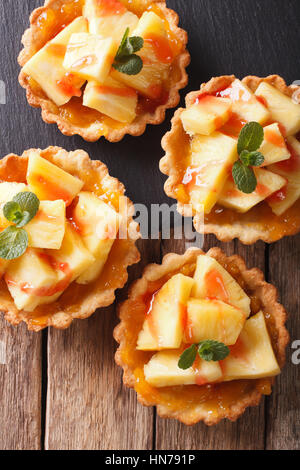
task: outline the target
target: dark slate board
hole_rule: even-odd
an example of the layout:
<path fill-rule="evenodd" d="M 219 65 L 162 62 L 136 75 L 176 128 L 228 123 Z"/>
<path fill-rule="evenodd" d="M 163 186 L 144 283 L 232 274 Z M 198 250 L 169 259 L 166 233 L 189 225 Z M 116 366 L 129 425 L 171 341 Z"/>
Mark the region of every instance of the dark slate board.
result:
<path fill-rule="evenodd" d="M 281 74 L 289 83 L 300 78 L 299 61 L 299 34 L 300 4 L 299 0 L 168 0 L 168 5 L 179 13 L 182 27 L 189 32 L 189 49 L 193 60 L 188 70 L 190 78 L 189 86 L 181 92 L 182 99 L 190 90 L 198 89 L 201 82 L 206 81 L 212 76 L 235 73 L 239 78 L 251 74 L 264 76 L 273 73 Z M 55 125 L 47 125 L 41 120 L 40 111 L 29 107 L 26 101 L 24 90 L 18 84 L 19 67 L 17 63 L 17 57 L 21 47 L 20 41 L 24 30 L 28 27 L 28 20 L 30 12 L 42 3 L 42 0 L 0 0 L 0 57 L 1 65 L 0 79 L 6 83 L 7 105 L 0 105 L 1 124 L 0 129 L 0 156 L 13 152 L 21 154 L 24 149 L 35 147 L 45 148 L 49 145 L 58 145 L 70 150 L 81 148 L 85 150 L 95 159 L 100 159 L 108 165 L 111 174 L 117 177 L 126 185 L 127 193 L 134 202 L 147 204 L 167 202 L 168 198 L 164 195 L 163 184 L 165 177 L 159 172 L 158 163 L 163 154 L 160 144 L 161 138 L 169 128 L 173 110 L 168 112 L 165 122 L 158 127 L 150 126 L 142 137 L 127 137 L 121 142 L 116 144 L 108 143 L 103 139 L 97 143 L 88 143 L 79 137 L 67 137 L 62 135 Z"/>

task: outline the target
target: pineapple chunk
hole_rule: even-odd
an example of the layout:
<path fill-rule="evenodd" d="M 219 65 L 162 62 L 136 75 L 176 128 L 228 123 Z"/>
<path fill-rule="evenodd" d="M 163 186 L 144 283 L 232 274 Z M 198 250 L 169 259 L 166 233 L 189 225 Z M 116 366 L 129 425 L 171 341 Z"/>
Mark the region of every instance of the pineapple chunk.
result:
<path fill-rule="evenodd" d="M 218 132 L 216 132 L 208 136 L 204 136 L 198 135 L 193 138 L 191 146 L 192 153 L 191 158 L 191 164 L 186 173 L 183 182 L 187 187 L 190 193 L 191 204 L 196 212 L 202 212 L 209 213 L 217 201 L 221 192 L 233 163 L 237 158 L 237 144 L 236 140 Z"/>
<path fill-rule="evenodd" d="M 84 85 L 84 80 L 76 78 L 71 75 L 66 75 L 66 71 L 63 66 L 64 57 L 69 40 L 73 33 L 87 32 L 87 23 L 84 17 L 80 17 L 75 19 L 72 23 L 65 28 L 30 59 L 23 68 L 23 71 L 37 82 L 51 100 L 58 106 L 60 106 L 68 102 L 74 94 L 81 96 L 80 88 Z"/>
<path fill-rule="evenodd" d="M 263 125 L 267 123 L 270 119 L 271 115 L 267 108 L 257 100 L 257 99 L 250 89 L 244 84 L 240 80 L 236 79 L 228 88 L 220 92 L 220 96 L 231 99 L 232 103 L 232 112 L 236 114 L 248 122 L 255 121 Z"/>
<path fill-rule="evenodd" d="M 10 262 L 6 271 L 5 278 L 7 286 L 16 306 L 20 310 L 31 312 L 39 305 L 53 302 L 60 294 L 54 291 L 58 281 L 58 277 L 56 272 L 50 264 L 44 259 L 42 250 L 28 248 L 26 252 L 20 257 Z"/>
<path fill-rule="evenodd" d="M 254 170 L 257 180 L 257 187 L 252 193 L 248 194 L 238 190 L 232 178 L 228 178 L 218 201 L 222 206 L 232 208 L 240 213 L 244 213 L 248 211 L 253 207 L 273 194 L 273 193 L 278 191 L 286 185 L 286 179 L 270 171 L 264 169 L 256 168 Z"/>
<path fill-rule="evenodd" d="M 89 283 L 99 276 L 107 260 L 109 253 L 116 238 L 119 228 L 119 216 L 117 212 L 98 198 L 94 194 L 87 192 L 80 192 L 79 199 L 73 214 L 73 220 L 79 229 L 81 238 L 86 247 L 96 260 L 93 265 L 82 274 L 76 282 L 83 284 Z"/>
<path fill-rule="evenodd" d="M 65 234 L 60 250 L 45 250 L 46 253 L 53 258 L 58 266 L 65 265 L 65 268 L 59 272 L 59 280 L 61 283 L 64 278 L 68 277 L 68 284 L 75 280 L 84 272 L 92 266 L 95 261 L 95 259 L 91 253 L 87 249 L 84 245 L 79 235 L 72 226 L 70 222 L 66 221 Z"/>
<path fill-rule="evenodd" d="M 60 249 L 64 237 L 66 216 L 65 215 L 66 209 L 65 202 L 61 200 L 55 201 L 41 201 L 40 204 L 39 210 L 35 217 L 26 225 L 25 230 L 27 231 L 30 247 L 37 248 Z"/>
<path fill-rule="evenodd" d="M 88 107 L 92 108 L 120 122 L 127 123 L 131 123 L 135 118 L 138 99 L 136 91 L 114 80 L 110 76 L 101 84 L 94 82 L 89 82 L 86 87 L 83 98 L 83 104 Z"/>
<path fill-rule="evenodd" d="M 240 379 L 251 379 L 269 377 L 277 375 L 281 372 L 273 351 L 269 335 L 267 329 L 263 313 L 261 311 L 247 321 L 236 344 L 231 349 L 230 355 L 226 359 L 222 361 L 222 368 L 224 375 L 223 380 L 228 381 Z"/>
<path fill-rule="evenodd" d="M 137 350 L 154 350 L 180 348 L 183 337 L 184 321 L 186 317 L 186 305 L 192 288 L 194 284 L 194 279 L 181 274 L 177 274 L 167 281 L 155 296 L 151 305 L 152 309 L 148 314 L 138 338 L 137 345 Z"/>
<path fill-rule="evenodd" d="M 104 38 L 112 37 L 115 42 L 119 44 L 123 36 L 126 29 L 130 27 L 130 33 L 135 29 L 138 23 L 138 17 L 133 13 L 127 10 L 123 4 L 117 0 L 86 0 L 83 10 L 83 15 L 89 20 L 89 30 L 91 34 L 96 34 Z"/>
<path fill-rule="evenodd" d="M 254 95 L 261 97 L 265 100 L 270 111 L 273 120 L 279 122 L 283 127 L 285 131 L 285 135 L 288 136 L 295 134 L 300 131 L 300 105 L 293 102 L 292 99 L 284 94 L 276 88 L 269 84 L 265 82 L 261 82 L 256 91 Z"/>
<path fill-rule="evenodd" d="M 143 59 L 143 68 L 139 74 L 135 75 L 127 75 L 112 68 L 111 77 L 134 89 L 138 90 L 142 94 L 152 99 L 160 99 L 163 91 L 163 83 L 169 76 L 170 65 L 173 59 L 173 54 L 169 44 L 164 22 L 159 16 L 152 12 L 145 12 L 140 19 L 137 27 L 131 35 L 143 37 L 144 41 L 144 45 L 142 49 L 136 53 Z"/>
<path fill-rule="evenodd" d="M 278 123 L 274 123 L 264 128 L 264 140 L 259 150 L 263 155 L 265 159 L 262 166 L 270 165 L 280 161 L 286 160 L 290 158 L 290 153 L 287 148 L 285 141 L 280 131 Z"/>
<path fill-rule="evenodd" d="M 8 227 L 8 226 L 12 224 L 4 217 L 3 212 L 3 208 L 6 203 L 12 200 L 14 196 L 21 192 L 28 191 L 28 187 L 24 184 L 22 183 L 18 183 L 2 182 L 4 183 L 0 183 L 0 230 L 2 230 Z"/>
<path fill-rule="evenodd" d="M 194 276 L 195 284 L 192 290 L 191 296 L 197 298 L 203 299 L 207 298 L 212 299 L 218 299 L 226 303 L 230 304 L 243 311 L 247 317 L 250 315 L 250 299 L 239 285 L 233 278 L 215 259 L 205 255 L 199 255 L 197 259 L 197 264 Z"/>
<path fill-rule="evenodd" d="M 40 200 L 54 200 L 61 199 L 65 202 L 67 206 L 70 205 L 75 196 L 79 193 L 83 186 L 83 182 L 77 178 L 66 172 L 57 166 L 51 163 L 47 160 L 39 156 L 38 152 L 31 152 L 29 157 L 27 173 L 27 181 L 31 190 L 35 193 Z"/>
<path fill-rule="evenodd" d="M 280 191 L 269 198 L 267 202 L 271 206 L 272 210 L 276 215 L 280 216 L 298 200 L 300 196 L 300 142 L 294 137 L 291 136 L 287 138 L 287 144 L 291 155 L 290 159 L 273 165 L 269 169 L 287 179 L 287 185 Z"/>
<path fill-rule="evenodd" d="M 187 327 L 185 333 L 185 342 L 190 343 L 197 343 L 209 339 L 218 341 L 228 345 L 236 343 L 237 339 L 240 334 L 246 319 L 245 313 L 240 309 L 216 299 L 190 299 L 187 304 Z"/>
<path fill-rule="evenodd" d="M 231 104 L 231 100 L 224 98 L 220 98 L 208 95 L 204 95 L 200 100 L 187 109 L 182 112 L 181 119 L 183 126 L 186 132 L 191 135 L 196 134 L 209 135 L 222 126 L 227 122 L 230 116 Z"/>
<path fill-rule="evenodd" d="M 200 359 L 196 361 L 194 366 L 186 370 L 183 370 L 178 367 L 178 362 L 181 354 L 177 351 L 163 351 L 153 355 L 149 363 L 144 366 L 145 380 L 154 387 L 162 387 L 184 385 L 193 385 L 191 384 L 203 385 L 207 383 L 212 383 L 222 378 L 222 372 L 218 362 L 208 362 Z"/>
<path fill-rule="evenodd" d="M 86 80 L 94 80 L 102 83 L 108 76 L 117 51 L 117 46 L 111 38 L 103 39 L 97 35 L 93 35 L 88 33 L 76 33 L 71 36 L 67 49 L 63 65 L 65 69 Z"/>

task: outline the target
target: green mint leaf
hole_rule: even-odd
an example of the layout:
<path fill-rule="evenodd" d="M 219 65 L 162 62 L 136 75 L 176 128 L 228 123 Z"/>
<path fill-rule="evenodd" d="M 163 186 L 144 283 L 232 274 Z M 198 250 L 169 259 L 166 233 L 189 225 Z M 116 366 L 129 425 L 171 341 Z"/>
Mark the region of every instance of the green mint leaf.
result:
<path fill-rule="evenodd" d="M 7 260 L 12 260 L 17 258 L 23 255 L 26 250 L 28 246 L 28 237 L 27 233 L 24 229 L 18 228 L 14 226 L 10 226 L 0 233 L 0 258 Z"/>
<path fill-rule="evenodd" d="M 133 53 L 140 50 L 143 46 L 144 42 L 143 38 L 137 36 L 129 38 L 129 28 L 127 28 L 123 36 L 113 64 L 113 67 L 120 72 L 129 75 L 136 75 L 142 70 L 143 66 L 143 62 L 141 58 Z"/>
<path fill-rule="evenodd" d="M 16 224 L 20 222 L 23 216 L 23 212 L 20 206 L 17 202 L 11 201 L 9 201 L 4 205 L 3 210 L 3 214 L 7 220 Z"/>
<path fill-rule="evenodd" d="M 256 151 L 261 145 L 264 139 L 264 132 L 263 128 L 259 123 L 255 122 L 250 122 L 245 125 L 242 129 L 239 135 L 237 147 L 238 152 L 239 156 L 243 150 L 248 150 L 249 152 Z"/>
<path fill-rule="evenodd" d="M 142 59 L 138 56 L 134 54 L 131 55 L 118 60 L 113 63 L 113 67 L 120 72 L 129 75 L 137 75 L 141 71 L 143 67 L 143 63 Z"/>
<path fill-rule="evenodd" d="M 260 152 L 256 151 L 250 152 L 246 150 L 243 150 L 240 155 L 240 160 L 247 166 L 261 166 L 265 159 L 263 155 Z"/>
<path fill-rule="evenodd" d="M 232 175 L 235 183 L 239 190 L 247 194 L 252 193 L 256 188 L 257 184 L 257 180 L 253 170 L 251 167 L 247 166 L 242 162 L 238 159 L 233 166 L 232 171 Z"/>
<path fill-rule="evenodd" d="M 120 58 L 124 55 L 129 55 L 125 53 L 128 46 L 128 38 L 130 29 L 128 27 L 125 31 L 116 55 L 116 59 Z M 133 48 L 129 42 L 129 47 L 132 51 L 132 52 L 128 53 L 131 54 L 133 51 Z"/>
<path fill-rule="evenodd" d="M 191 367 L 193 364 L 196 358 L 197 352 L 197 347 L 194 343 L 182 353 L 179 360 L 178 365 L 179 368 L 185 370 Z"/>
<path fill-rule="evenodd" d="M 228 347 L 224 344 L 220 342 L 212 340 L 207 340 L 199 343 L 198 348 L 198 353 L 201 358 L 206 361 L 214 361 L 216 362 L 224 359 L 229 355 L 230 351 Z"/>
<path fill-rule="evenodd" d="M 137 36 L 133 36 L 131 37 L 130 37 L 129 41 L 133 49 L 133 52 L 137 52 L 143 48 L 144 44 L 144 39 L 141 37 Z"/>
<path fill-rule="evenodd" d="M 17 224 L 18 227 L 22 227 L 31 221 L 35 216 L 39 210 L 40 202 L 36 195 L 31 192 L 20 192 L 13 198 L 13 202 L 17 203 L 21 209 L 22 213 L 22 219 Z"/>

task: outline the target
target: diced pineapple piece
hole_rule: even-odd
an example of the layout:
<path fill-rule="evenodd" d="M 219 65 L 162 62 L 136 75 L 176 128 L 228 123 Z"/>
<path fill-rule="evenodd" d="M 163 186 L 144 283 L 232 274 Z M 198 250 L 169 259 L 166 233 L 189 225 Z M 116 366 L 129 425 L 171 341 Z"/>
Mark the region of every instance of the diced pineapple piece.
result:
<path fill-rule="evenodd" d="M 127 28 L 130 28 L 130 33 L 134 30 L 138 23 L 138 17 L 133 13 L 128 11 L 124 5 L 117 0 L 86 0 L 83 10 L 83 14 L 89 21 L 89 29 L 90 33 L 97 34 L 104 38 L 111 37 L 119 44 Z"/>
<path fill-rule="evenodd" d="M 28 248 L 26 252 L 20 257 L 10 262 L 5 275 L 5 281 L 16 306 L 20 310 L 31 312 L 39 305 L 53 302 L 60 294 L 55 292 L 55 287 L 58 282 L 58 277 L 56 272 L 50 264 L 44 259 L 42 250 Z"/>
<path fill-rule="evenodd" d="M 287 143 L 288 149 L 290 153 L 290 159 L 275 164 L 269 167 L 269 170 L 282 176 L 295 184 L 300 184 L 300 143 L 295 137 L 291 136 L 287 138 Z"/>
<path fill-rule="evenodd" d="M 208 136 L 204 136 L 198 135 L 193 138 L 191 145 L 192 154 L 191 157 L 191 164 L 186 173 L 183 182 L 188 188 L 193 209 L 197 212 L 202 212 L 209 213 L 217 201 L 234 162 L 237 158 L 237 144 L 236 140 L 221 133 L 216 132 Z"/>
<path fill-rule="evenodd" d="M 137 350 L 155 350 L 179 348 L 183 339 L 184 321 L 186 317 L 186 305 L 192 288 L 194 284 L 194 279 L 181 274 L 177 274 L 167 281 L 155 296 L 151 305 L 152 309 L 148 313 L 142 329 L 138 337 L 137 346 Z"/>
<path fill-rule="evenodd" d="M 263 125 L 267 123 L 270 119 L 271 115 L 268 109 L 261 103 L 257 99 L 248 86 L 242 83 L 240 80 L 236 79 L 228 88 L 220 92 L 220 96 L 231 99 L 232 103 L 232 112 L 238 115 L 248 122 L 255 121 Z"/>
<path fill-rule="evenodd" d="M 145 380 L 154 387 L 162 387 L 182 385 L 190 385 L 194 384 L 203 385 L 207 383 L 212 383 L 222 378 L 222 372 L 218 362 L 208 362 L 200 359 L 196 361 L 194 366 L 186 370 L 183 370 L 178 367 L 178 362 L 181 354 L 177 351 L 163 351 L 153 355 L 149 363 L 144 366 Z"/>
<path fill-rule="evenodd" d="M 51 256 L 55 260 L 58 265 L 65 265 L 65 269 L 60 273 L 59 280 L 61 281 L 67 275 L 70 283 L 77 279 L 80 275 L 92 266 L 95 261 L 94 256 L 86 249 L 80 236 L 71 225 L 69 221 L 66 221 L 65 234 L 60 250 L 45 250 L 45 252 Z"/>
<path fill-rule="evenodd" d="M 144 47 L 136 53 L 143 59 L 143 68 L 139 74 L 135 75 L 128 75 L 120 72 L 112 68 L 111 77 L 134 89 L 138 90 L 142 94 L 152 99 L 160 99 L 163 91 L 163 81 L 167 79 L 169 74 L 170 66 L 173 60 L 173 54 L 169 44 L 164 22 L 159 16 L 152 12 L 145 12 L 140 19 L 137 28 L 132 32 L 132 36 L 139 36 L 144 38 Z"/>
<path fill-rule="evenodd" d="M 262 166 L 270 165 L 280 161 L 286 160 L 290 158 L 290 153 L 288 150 L 284 139 L 277 123 L 272 124 L 264 128 L 264 140 L 259 150 L 263 155 L 265 159 Z"/>
<path fill-rule="evenodd" d="M 284 188 L 276 193 L 270 197 L 267 201 L 273 212 L 278 216 L 282 215 L 285 212 L 300 198 L 300 185 L 294 184 L 293 182 L 289 182 Z"/>
<path fill-rule="evenodd" d="M 71 36 L 67 49 L 63 65 L 65 69 L 77 75 L 85 80 L 94 80 L 101 83 L 108 77 L 109 73 L 117 51 L 117 45 L 111 38 L 103 39 L 100 36 L 87 33 L 76 33 Z"/>
<path fill-rule="evenodd" d="M 226 303 L 230 304 L 243 311 L 247 317 L 250 315 L 250 299 L 235 280 L 215 259 L 205 255 L 199 255 L 197 259 L 197 264 L 194 276 L 195 283 L 191 295 L 193 297 L 203 299 L 218 299 Z"/>
<path fill-rule="evenodd" d="M 131 123 L 135 118 L 138 99 L 137 92 L 134 90 L 109 77 L 101 84 L 94 82 L 89 82 L 86 87 L 83 98 L 83 104 L 88 107 L 92 108 L 120 122 L 127 123 Z"/>
<path fill-rule="evenodd" d="M 270 111 L 273 120 L 279 122 L 283 127 L 285 131 L 286 136 L 291 136 L 289 135 L 295 134 L 300 131 L 300 105 L 293 102 L 291 98 L 287 96 L 273 86 L 265 82 L 261 82 L 256 91 L 254 95 L 261 97 L 265 100 Z"/>
<path fill-rule="evenodd" d="M 263 313 L 261 311 L 247 321 L 236 344 L 230 348 L 231 350 L 230 354 L 226 359 L 222 361 L 222 368 L 224 375 L 223 380 L 226 381 L 241 379 L 251 379 L 269 377 L 277 375 L 281 372 L 275 356 L 267 329 Z"/>
<path fill-rule="evenodd" d="M 181 120 L 184 128 L 187 133 L 192 135 L 195 134 L 209 135 L 216 130 L 224 125 L 230 117 L 231 103 L 229 99 L 206 95 L 202 96 L 204 97 L 200 97 L 199 101 L 194 104 L 190 107 L 182 112 L 181 116 Z"/>
<path fill-rule="evenodd" d="M 67 206 L 70 205 L 75 196 L 79 193 L 83 186 L 83 182 L 76 177 L 73 176 L 47 160 L 39 156 L 38 152 L 32 152 L 30 153 L 27 172 L 27 180 L 30 190 L 34 192 L 40 200 L 54 200 L 61 199 L 65 202 Z"/>
<path fill-rule="evenodd" d="M 91 282 L 99 276 L 107 260 L 109 253 L 116 238 L 119 228 L 119 216 L 117 212 L 98 198 L 93 194 L 89 192 L 80 192 L 79 199 L 73 214 L 73 219 L 79 230 L 82 241 L 91 254 L 97 259 L 76 281 L 83 284 Z"/>
<path fill-rule="evenodd" d="M 81 96 L 80 88 L 84 85 L 84 80 L 67 75 L 63 63 L 68 43 L 72 34 L 82 32 L 87 32 L 87 22 L 83 16 L 75 19 L 72 23 L 65 28 L 30 59 L 23 68 L 24 72 L 35 80 L 45 92 L 52 101 L 58 106 L 60 106 L 68 102 L 74 94 Z"/>
<path fill-rule="evenodd" d="M 257 180 L 257 187 L 251 194 L 247 194 L 239 190 L 235 184 L 232 178 L 228 178 L 218 201 L 222 206 L 232 208 L 237 211 L 243 213 L 247 212 L 253 207 L 270 196 L 270 195 L 284 187 L 287 183 L 286 179 L 270 171 L 264 169 L 256 168 L 254 170 Z"/>
<path fill-rule="evenodd" d="M 287 185 L 280 191 L 269 198 L 267 202 L 271 206 L 272 210 L 276 215 L 280 216 L 298 200 L 300 196 L 300 142 L 294 137 L 291 136 L 287 138 L 287 143 L 291 156 L 289 160 L 283 161 L 273 165 L 269 169 L 287 179 Z"/>
<path fill-rule="evenodd" d="M 14 196 L 15 196 L 19 193 L 24 191 L 28 191 L 28 187 L 24 184 L 22 183 L 18 183 L 2 182 L 4 183 L 0 183 L 0 229 L 2 230 L 8 227 L 8 226 L 12 224 L 4 217 L 3 212 L 3 208 L 6 203 L 12 200 Z"/>
<path fill-rule="evenodd" d="M 65 229 L 66 215 L 65 217 L 66 209 L 65 202 L 61 200 L 55 201 L 41 201 L 38 213 L 36 215 L 25 227 L 25 229 L 28 235 L 29 243 L 30 247 L 37 248 L 60 249 L 64 237 Z"/>
<path fill-rule="evenodd" d="M 220 300 L 214 299 L 190 299 L 187 304 L 187 325 L 185 333 L 185 343 L 198 343 L 207 339 L 218 341 L 230 346 L 235 343 L 244 325 L 246 318 L 245 312 L 240 309 L 226 303 Z"/>

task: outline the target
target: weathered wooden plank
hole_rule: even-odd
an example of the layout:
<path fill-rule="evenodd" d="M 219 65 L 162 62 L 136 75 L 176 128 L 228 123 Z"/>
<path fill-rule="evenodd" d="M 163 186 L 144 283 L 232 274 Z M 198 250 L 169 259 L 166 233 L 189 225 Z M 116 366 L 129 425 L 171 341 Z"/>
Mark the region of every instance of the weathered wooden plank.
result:
<path fill-rule="evenodd" d="M 264 403 L 262 402 L 261 406 L 255 409 L 247 410 L 243 416 L 235 423 L 224 421 L 214 427 L 207 427 L 202 422 L 193 427 L 189 427 L 174 421 L 157 418 L 156 441 L 157 449 L 174 449 L 178 450 L 183 449 L 190 450 L 201 449 L 263 449 L 264 445 Z M 264 270 L 264 244 L 262 243 L 249 248 L 243 246 L 236 242 L 224 244 L 218 242 L 214 236 L 205 237 L 205 242 L 203 248 L 205 251 L 214 246 L 219 246 L 229 255 L 235 253 L 239 254 L 245 258 L 247 263 L 250 267 L 257 266 Z M 185 244 L 184 240 L 175 242 L 172 240 L 163 242 L 163 254 L 174 251 L 183 253 L 185 250 Z"/>
<path fill-rule="evenodd" d="M 267 422 L 266 449 L 284 449 L 282 450 L 300 449 L 300 398 L 299 394 L 300 376 L 300 365 L 293 364 L 292 360 L 292 356 L 295 350 L 291 348 L 293 342 L 300 339 L 299 304 L 300 274 L 300 235 L 293 237 L 289 237 L 275 244 L 270 246 L 270 281 L 276 285 L 279 291 L 280 299 L 290 315 L 287 326 L 291 336 L 291 344 L 287 349 L 287 360 L 285 368 L 282 374 L 276 381 L 276 386 L 272 395 L 267 400 Z"/>
<path fill-rule="evenodd" d="M 114 354 L 116 347 L 113 337 L 113 330 L 117 322 L 115 305 L 94 314 L 89 320 L 77 321 L 65 332 L 49 330 L 48 357 L 49 361 L 47 409 L 45 449 L 152 449 L 153 439 L 153 409 L 145 408 L 138 404 L 135 392 L 124 387 L 122 381 L 122 370 L 114 364 Z M 154 261 L 160 256 L 159 241 L 152 243 L 140 243 L 143 256 L 143 263 L 131 269 L 130 278 L 140 276 L 142 267 L 149 262 Z"/>
<path fill-rule="evenodd" d="M 12 327 L 1 316 L 0 323 L 0 404 L 0 450 L 37 450 L 41 448 L 41 380 L 42 370 L 41 366 L 42 348 L 42 334 L 30 333 L 24 324 L 16 328 Z"/>

